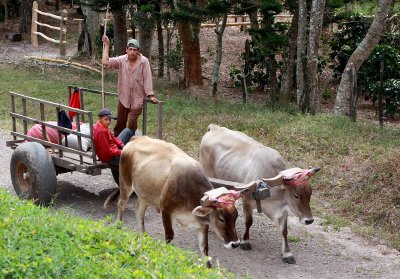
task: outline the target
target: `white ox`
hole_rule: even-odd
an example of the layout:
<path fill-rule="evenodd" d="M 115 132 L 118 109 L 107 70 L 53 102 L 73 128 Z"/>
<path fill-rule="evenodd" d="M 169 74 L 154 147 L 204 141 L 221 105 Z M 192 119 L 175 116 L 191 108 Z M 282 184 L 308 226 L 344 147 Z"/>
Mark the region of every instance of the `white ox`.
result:
<path fill-rule="evenodd" d="M 230 130 L 211 123 L 208 127 L 208 131 L 202 138 L 200 150 L 200 161 L 206 173 L 209 177 L 243 183 L 249 183 L 257 179 L 274 177 L 287 168 L 286 164 L 279 152 L 271 148 L 265 146 L 241 132 Z M 314 221 L 309 204 L 312 190 L 309 185 L 296 186 L 283 185 L 270 188 L 271 197 L 261 200 L 261 208 L 263 213 L 267 215 L 270 219 L 278 219 L 280 229 L 282 236 L 282 258 L 285 263 L 295 263 L 295 259 L 289 248 L 287 238 L 287 224 L 288 212 L 298 217 L 301 223 L 308 225 Z M 245 229 L 240 246 L 243 250 L 251 250 L 251 245 L 249 235 L 249 230 L 253 221 L 252 213 L 256 206 L 256 202 L 249 194 L 243 198 L 243 208 L 245 219 Z"/>
<path fill-rule="evenodd" d="M 214 203 L 207 206 L 200 204 L 205 193 L 213 189 L 199 162 L 189 156 L 175 145 L 164 141 L 144 136 L 132 138 L 124 148 L 120 158 L 120 189 L 111 194 L 107 199 L 104 205 L 106 207 L 119 195 L 117 219 L 122 220 L 122 216 L 129 198 L 133 192 L 137 193 L 138 199 L 135 212 L 140 231 L 144 232 L 144 215 L 148 206 L 154 206 L 161 212 L 166 241 L 171 242 L 174 236 L 172 221 L 174 219 L 184 226 L 198 229 L 198 238 L 200 250 L 204 256 L 208 256 L 208 231 L 209 225 L 223 241 L 226 248 L 235 248 L 239 246 L 240 241 L 237 236 L 235 225 L 238 214 L 234 202 L 227 206 L 218 206 Z M 206 264 L 210 267 L 210 261 Z"/>

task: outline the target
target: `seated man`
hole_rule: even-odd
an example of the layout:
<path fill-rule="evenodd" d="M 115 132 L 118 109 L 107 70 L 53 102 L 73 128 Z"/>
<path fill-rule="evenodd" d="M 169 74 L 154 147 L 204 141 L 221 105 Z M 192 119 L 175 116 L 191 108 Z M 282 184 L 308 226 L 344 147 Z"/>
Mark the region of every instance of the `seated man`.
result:
<path fill-rule="evenodd" d="M 116 137 L 112 134 L 109 128 L 111 123 L 111 119 L 115 119 L 115 118 L 110 110 L 106 108 L 102 108 L 98 114 L 98 119 L 97 123 L 93 126 L 94 134 L 94 144 L 96 149 L 96 153 L 98 157 L 102 162 L 107 163 L 111 165 L 111 169 L 114 179 L 119 186 L 119 162 L 121 151 L 124 146 L 130 139 L 134 134 L 129 128 L 126 128 Z"/>

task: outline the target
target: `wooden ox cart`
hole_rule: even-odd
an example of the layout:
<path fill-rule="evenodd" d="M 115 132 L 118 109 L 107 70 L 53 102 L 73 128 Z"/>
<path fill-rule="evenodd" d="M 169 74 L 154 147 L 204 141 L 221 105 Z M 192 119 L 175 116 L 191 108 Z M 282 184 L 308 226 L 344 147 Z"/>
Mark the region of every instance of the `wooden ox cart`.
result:
<path fill-rule="evenodd" d="M 68 101 L 74 92 L 79 92 L 80 109 L 58 103 L 32 97 L 14 92 L 10 92 L 11 102 L 11 109 L 12 129 L 11 133 L 13 140 L 7 141 L 6 145 L 14 150 L 11 158 L 10 167 L 11 177 L 14 189 L 19 197 L 33 200 L 38 204 L 48 205 L 56 193 L 57 175 L 63 173 L 75 171 L 91 175 L 100 175 L 102 169 L 110 168 L 109 164 L 98 161 L 96 154 L 96 149 L 93 143 L 93 126 L 97 119 L 97 111 L 94 118 L 92 111 L 85 110 L 85 99 L 90 100 L 92 94 L 103 95 L 108 98 L 116 98 L 118 94 L 74 86 L 68 86 Z M 71 111 L 75 113 L 73 124 L 76 129 L 70 129 L 48 121 L 45 116 L 48 111 L 54 111 L 56 120 L 62 111 L 67 112 Z M 158 102 L 157 133 L 158 138 L 162 139 L 162 116 L 163 102 Z M 32 124 L 36 124 L 41 129 L 42 137 L 34 137 L 27 132 Z M 142 134 L 146 134 L 147 112 L 147 105 L 150 101 L 146 100 L 143 110 Z M 55 131 L 57 137 L 55 142 L 49 139 L 49 131 Z M 68 146 L 68 139 L 71 135 L 75 138 L 74 148 L 71 141 Z M 84 132 L 82 123 L 86 124 L 88 129 Z M 88 150 L 86 145 L 91 146 Z"/>

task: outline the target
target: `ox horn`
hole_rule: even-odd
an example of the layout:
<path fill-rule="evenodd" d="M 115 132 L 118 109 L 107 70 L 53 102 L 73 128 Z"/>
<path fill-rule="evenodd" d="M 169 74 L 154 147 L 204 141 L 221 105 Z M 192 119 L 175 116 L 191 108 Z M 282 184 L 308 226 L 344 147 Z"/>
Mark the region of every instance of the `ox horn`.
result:
<path fill-rule="evenodd" d="M 310 168 L 310 172 L 312 172 L 314 174 L 322 169 L 319 167 L 315 167 L 311 169 Z"/>
<path fill-rule="evenodd" d="M 201 206 L 205 207 L 209 207 L 214 205 L 214 202 L 210 200 L 208 196 L 206 195 L 204 195 L 201 200 L 200 202 Z"/>
<path fill-rule="evenodd" d="M 291 186 L 304 185 L 308 184 L 309 178 L 314 175 L 314 174 L 320 170 L 320 167 L 316 167 L 309 169 L 292 168 L 281 172 L 284 176 L 284 182 Z"/>

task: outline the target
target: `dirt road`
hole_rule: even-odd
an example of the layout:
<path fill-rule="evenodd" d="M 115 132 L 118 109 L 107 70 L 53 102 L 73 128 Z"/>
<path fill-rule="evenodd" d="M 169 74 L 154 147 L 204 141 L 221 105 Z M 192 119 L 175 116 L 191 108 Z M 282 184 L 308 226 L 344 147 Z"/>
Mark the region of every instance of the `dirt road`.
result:
<path fill-rule="evenodd" d="M 308 226 L 301 225 L 297 219 L 290 218 L 289 235 L 299 240 L 290 244 L 291 249 L 297 260 L 296 264 L 290 265 L 283 263 L 280 256 L 280 238 L 276 221 L 271 221 L 267 217 L 256 215 L 251 232 L 253 251 L 244 251 L 239 249 L 231 250 L 225 249 L 215 233 L 210 232 L 210 249 L 209 253 L 212 258 L 213 266 L 220 266 L 233 272 L 240 277 L 247 274 L 254 278 L 338 278 L 342 279 L 365 278 L 384 278 L 391 279 L 400 278 L 400 252 L 385 246 L 373 246 L 353 234 L 349 228 L 344 228 L 339 231 L 321 225 L 323 221 L 315 215 L 315 222 Z M 63 174 L 58 176 L 57 190 L 58 194 L 55 204 L 55 210 L 66 209 L 75 215 L 96 220 L 102 219 L 109 215 L 116 215 L 116 206 L 107 211 L 101 209 L 106 196 L 116 187 L 109 171 L 105 171 L 103 175 L 94 177 L 78 173 Z M 14 193 L 9 172 L 9 163 L 13 151 L 5 146 L 5 141 L 12 139 L 6 131 L 0 131 L 0 184 Z M 193 230 L 185 230 L 178 225 L 174 223 L 175 233 L 174 245 L 197 252 L 197 233 Z M 149 209 L 146 215 L 146 228 L 150 236 L 159 239 L 164 239 L 161 217 L 154 209 Z M 132 229 L 136 228 L 134 213 L 134 198 L 129 203 L 125 216 L 124 225 Z M 238 234 L 243 233 L 243 219 L 240 215 L 237 224 Z"/>

